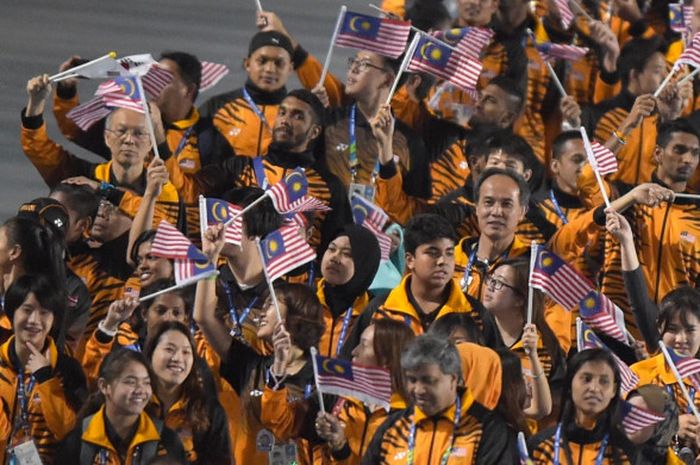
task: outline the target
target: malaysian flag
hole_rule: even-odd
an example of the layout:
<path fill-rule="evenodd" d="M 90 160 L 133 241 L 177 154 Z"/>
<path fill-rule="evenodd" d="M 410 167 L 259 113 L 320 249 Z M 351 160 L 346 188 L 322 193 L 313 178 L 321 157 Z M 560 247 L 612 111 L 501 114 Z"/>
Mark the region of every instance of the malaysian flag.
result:
<path fill-rule="evenodd" d="M 535 46 L 542 59 L 546 62 L 561 59 L 572 61 L 577 61 L 584 57 L 588 52 L 590 50 L 586 47 L 581 47 L 572 45 L 547 42 L 542 43 L 536 43 Z"/>
<path fill-rule="evenodd" d="M 669 15 L 669 27 L 675 32 L 682 33 L 686 31 L 685 21 L 683 15 L 683 3 L 668 3 Z"/>
<path fill-rule="evenodd" d="M 451 46 L 464 55 L 474 60 L 479 60 L 482 51 L 490 42 L 494 34 L 493 30 L 483 27 L 465 27 L 463 28 L 454 28 L 444 32 L 440 31 L 433 33 L 434 37 Z"/>
<path fill-rule="evenodd" d="M 291 171 L 282 179 L 265 192 L 270 198 L 275 208 L 280 214 L 284 214 L 315 210 L 329 210 L 329 208 L 321 201 L 311 196 L 307 195 L 308 183 L 305 173 L 300 167 Z"/>
<path fill-rule="evenodd" d="M 121 76 L 112 80 L 106 81 L 99 85 L 94 95 L 101 97 L 104 104 L 108 107 L 113 107 L 124 108 L 143 113 L 142 98 L 135 77 L 127 76 Z"/>
<path fill-rule="evenodd" d="M 202 64 L 201 78 L 199 91 L 203 92 L 213 87 L 224 77 L 230 72 L 226 65 L 204 61 L 200 63 Z"/>
<path fill-rule="evenodd" d="M 396 58 L 403 54 L 410 33 L 411 27 L 409 22 L 386 18 L 379 18 L 358 13 L 347 11 L 344 15 L 335 43 L 337 45 L 344 47 L 356 48 L 373 52 L 393 58 Z"/>
<path fill-rule="evenodd" d="M 112 109 L 112 108 L 106 106 L 102 98 L 103 97 L 95 97 L 87 102 L 71 109 L 67 114 L 67 117 L 71 119 L 78 127 L 85 131 L 86 131 L 97 122 L 108 116 Z"/>
<path fill-rule="evenodd" d="M 151 67 L 146 74 L 144 74 L 141 78 L 143 88 L 148 97 L 152 99 L 157 99 L 160 95 L 162 91 L 173 79 L 173 74 L 169 71 L 156 64 Z"/>
<path fill-rule="evenodd" d="M 189 249 L 192 245 L 189 239 L 182 234 L 178 229 L 166 221 L 161 221 L 157 228 L 156 233 L 151 246 L 151 254 L 157 256 L 171 259 L 182 258 L 187 258 Z"/>
<path fill-rule="evenodd" d="M 388 215 L 379 207 L 360 195 L 353 194 L 350 201 L 354 222 L 358 225 L 365 227 L 375 235 L 379 244 L 382 260 L 388 260 L 390 254 L 392 242 L 390 237 L 382 230 L 388 219 Z"/>
<path fill-rule="evenodd" d="M 683 379 L 689 379 L 695 388 L 695 389 L 700 390 L 700 360 L 693 357 L 684 355 L 676 351 L 672 347 L 667 347 L 668 352 L 673 363 L 676 367 L 678 372 Z"/>
<path fill-rule="evenodd" d="M 638 407 L 624 400 L 620 399 L 620 418 L 623 429 L 627 435 L 633 434 L 646 427 L 654 425 L 664 420 L 666 418 L 649 410 Z"/>
<path fill-rule="evenodd" d="M 693 36 L 691 43 L 685 48 L 685 49 L 679 57 L 676 62 L 674 66 L 678 66 L 682 64 L 687 64 L 697 68 L 700 67 L 700 31 Z"/>
<path fill-rule="evenodd" d="M 683 22 L 685 26 L 686 32 L 692 30 L 692 22 L 694 15 L 694 5 L 682 5 Z"/>
<path fill-rule="evenodd" d="M 482 69 L 482 63 L 470 58 L 429 36 L 422 34 L 406 70 L 417 72 L 426 72 L 447 81 L 456 86 L 466 90 L 475 88 Z"/>
<path fill-rule="evenodd" d="M 570 8 L 568 0 L 555 0 L 556 5 L 559 12 L 562 25 L 565 30 L 568 30 L 573 20 L 574 15 Z"/>
<path fill-rule="evenodd" d="M 554 253 L 541 246 L 535 246 L 536 260 L 529 281 L 530 286 L 543 291 L 566 309 L 571 310 L 576 307 L 579 303 L 594 287 L 580 274 Z"/>
<path fill-rule="evenodd" d="M 629 366 L 604 344 L 591 328 L 581 321 L 580 323 L 581 328 L 580 337 L 578 341 L 578 347 L 579 351 L 589 349 L 599 348 L 606 350 L 612 354 L 615 360 L 621 375 L 621 390 L 625 395 L 633 389 L 639 383 L 639 377 L 631 370 Z"/>
<path fill-rule="evenodd" d="M 121 71 L 120 75 L 125 76 L 133 76 L 137 75 L 142 76 L 146 74 L 150 70 L 152 66 L 157 64 L 157 61 L 153 58 L 151 54 L 138 54 L 123 57 L 117 60 L 118 63 L 121 67 Z"/>
<path fill-rule="evenodd" d="M 262 257 L 267 273 L 268 279 L 272 282 L 286 273 L 303 265 L 316 258 L 316 254 L 301 235 L 298 226 L 294 225 L 288 225 L 270 233 L 260 242 Z"/>
<path fill-rule="evenodd" d="M 206 198 L 200 206 L 200 215 L 205 215 L 206 225 L 209 226 L 220 224 L 227 224 L 231 218 L 235 218 L 232 224 L 226 226 L 225 233 L 225 242 L 239 246 L 241 245 L 242 237 L 242 225 L 243 215 L 238 214 L 243 210 L 238 206 L 227 202 L 223 200 L 211 198 Z M 204 208 L 202 211 L 202 205 Z"/>
<path fill-rule="evenodd" d="M 354 398 L 368 405 L 380 405 L 387 408 L 389 407 L 392 391 L 390 372 L 384 368 L 359 365 L 346 360 L 327 358 L 314 352 L 313 359 L 317 385 L 319 390 L 324 393 Z"/>
<path fill-rule="evenodd" d="M 215 265 L 211 263 L 203 253 L 192 244 L 188 250 L 187 257 L 183 259 L 175 259 L 173 264 L 175 281 L 178 286 L 182 286 L 190 284 L 209 277 L 215 275 L 217 272 Z"/>
<path fill-rule="evenodd" d="M 603 333 L 624 343 L 626 340 L 625 333 L 618 325 L 614 317 L 615 311 L 615 305 L 605 295 L 592 289 L 580 302 L 579 308 L 581 317 L 583 321 Z"/>
<path fill-rule="evenodd" d="M 598 171 L 601 176 L 616 172 L 618 169 L 618 164 L 617 159 L 614 153 L 606 147 L 593 139 L 591 142 L 591 146 Z"/>

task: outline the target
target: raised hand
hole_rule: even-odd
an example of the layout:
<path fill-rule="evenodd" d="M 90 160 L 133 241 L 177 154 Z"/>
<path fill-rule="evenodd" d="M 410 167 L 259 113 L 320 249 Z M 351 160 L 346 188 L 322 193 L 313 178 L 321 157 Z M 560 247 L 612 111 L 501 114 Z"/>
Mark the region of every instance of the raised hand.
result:
<path fill-rule="evenodd" d="M 48 74 L 43 74 L 30 79 L 27 84 L 26 89 L 29 97 L 25 114 L 28 117 L 40 115 L 43 113 L 46 99 L 50 93 L 52 89 Z"/>
<path fill-rule="evenodd" d="M 378 143 L 379 147 L 379 160 L 382 165 L 389 163 L 393 157 L 393 150 L 392 143 L 394 131 L 395 120 L 391 112 L 391 107 L 387 104 L 383 104 L 379 109 L 375 116 L 369 121 L 372 132 Z"/>
<path fill-rule="evenodd" d="M 274 359 L 271 370 L 274 375 L 279 378 L 283 377 L 290 362 L 291 346 L 291 337 L 284 327 L 284 321 L 278 321 L 275 326 L 272 340 L 273 346 Z"/>
<path fill-rule="evenodd" d="M 144 196 L 158 197 L 162 190 L 163 185 L 168 182 L 168 172 L 163 160 L 159 158 L 154 158 L 149 165 L 147 169 L 147 182 Z"/>
<path fill-rule="evenodd" d="M 25 366 L 25 369 L 33 374 L 42 368 L 50 366 L 50 361 L 47 354 L 42 354 L 40 350 L 35 347 L 30 341 L 25 344 L 30 351 L 30 354 Z"/>
<path fill-rule="evenodd" d="M 117 331 L 119 325 L 130 318 L 136 308 L 138 307 L 139 303 L 138 299 L 134 298 L 123 299 L 114 301 L 109 307 L 107 315 L 103 321 L 102 325 L 105 330 L 113 332 Z"/>
<path fill-rule="evenodd" d="M 202 250 L 212 263 L 216 263 L 221 252 L 225 244 L 225 224 L 216 224 L 208 227 L 204 233 L 202 239 Z"/>

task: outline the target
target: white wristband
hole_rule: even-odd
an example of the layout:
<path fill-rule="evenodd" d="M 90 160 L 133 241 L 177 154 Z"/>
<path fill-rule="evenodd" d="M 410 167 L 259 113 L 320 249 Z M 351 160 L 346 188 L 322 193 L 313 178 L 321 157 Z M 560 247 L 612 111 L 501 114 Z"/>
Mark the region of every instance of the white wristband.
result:
<path fill-rule="evenodd" d="M 108 336 L 113 337 L 117 335 L 118 330 L 109 330 L 105 327 L 104 322 L 106 320 L 102 319 L 98 324 L 98 329 L 102 332 Z"/>

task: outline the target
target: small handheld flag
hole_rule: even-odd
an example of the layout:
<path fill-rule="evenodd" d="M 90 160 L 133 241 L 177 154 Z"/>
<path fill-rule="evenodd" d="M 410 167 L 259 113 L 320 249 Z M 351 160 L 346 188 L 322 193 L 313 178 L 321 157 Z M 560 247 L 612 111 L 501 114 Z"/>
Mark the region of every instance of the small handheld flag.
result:
<path fill-rule="evenodd" d="M 670 357 L 678 372 L 682 378 L 690 380 L 696 389 L 700 390 L 700 360 L 696 358 L 684 355 L 676 351 L 673 348 L 669 347 L 667 349 Z"/>
<path fill-rule="evenodd" d="M 623 361 L 600 340 L 593 330 L 579 319 L 577 319 L 578 345 L 579 351 L 588 349 L 599 348 L 609 351 L 613 356 L 617 364 L 621 377 L 621 391 L 625 394 L 631 391 L 636 386 L 639 381 L 639 377 L 633 372 L 627 364 Z"/>
<path fill-rule="evenodd" d="M 624 400 L 620 399 L 620 412 L 621 422 L 623 429 L 627 435 L 633 434 L 646 427 L 654 425 L 664 420 L 666 418 L 649 410 L 638 407 Z"/>
<path fill-rule="evenodd" d="M 219 81 L 229 73 L 229 69 L 226 65 L 205 61 L 201 61 L 202 69 L 202 73 L 199 91 L 203 92 L 208 90 L 215 86 Z"/>
<path fill-rule="evenodd" d="M 581 126 L 580 130 L 588 160 L 593 170 L 603 198 L 605 203 L 606 207 L 610 208 L 610 202 L 602 178 L 602 176 L 596 155 L 587 134 L 585 127 Z M 607 157 L 607 155 L 599 151 L 600 156 Z M 610 165 L 612 165 L 612 161 L 609 161 Z M 615 159 L 615 166 L 617 163 Z M 606 165 L 608 162 L 606 159 Z"/>
<path fill-rule="evenodd" d="M 555 3 L 559 12 L 562 25 L 564 30 L 568 30 L 573 20 L 574 16 L 573 12 L 571 10 L 569 5 L 568 0 L 555 0 Z"/>
<path fill-rule="evenodd" d="M 116 59 L 116 52 L 110 52 L 107 54 L 94 60 L 88 61 L 79 65 L 49 77 L 50 82 L 59 82 L 68 79 L 77 77 L 90 78 L 103 78 L 112 77 L 120 75 L 120 67 Z"/>
<path fill-rule="evenodd" d="M 438 31 L 432 35 L 444 43 L 455 48 L 459 52 L 471 59 L 475 60 L 479 60 L 482 51 L 490 42 L 494 34 L 493 30 L 483 27 L 465 27 L 461 28 L 455 28 L 445 31 Z"/>
<path fill-rule="evenodd" d="M 626 342 L 626 337 L 623 331 L 617 324 L 614 317 L 615 309 L 615 305 L 605 295 L 592 289 L 580 302 L 579 308 L 581 317 L 583 321 L 607 335 L 622 342 Z"/>
<path fill-rule="evenodd" d="M 349 11 L 345 11 L 342 22 L 335 42 L 337 46 L 356 48 L 373 52 L 393 58 L 397 58 L 404 52 L 411 29 L 410 22 L 387 18 L 379 18 Z"/>
<path fill-rule="evenodd" d="M 151 246 L 151 254 L 157 256 L 170 259 L 183 259 L 188 257 L 189 250 L 192 245 L 189 239 L 182 234 L 178 229 L 166 221 L 161 221 L 157 228 L 156 233 Z"/>
<path fill-rule="evenodd" d="M 542 246 L 535 247 L 536 259 L 530 276 L 529 285 L 544 292 L 566 309 L 571 310 L 576 307 L 579 303 L 593 287 L 585 278 L 558 256 Z"/>
<path fill-rule="evenodd" d="M 349 361 L 325 357 L 315 353 L 313 356 L 317 389 L 321 392 L 341 396 L 355 398 L 368 405 L 380 405 L 385 408 L 389 408 L 392 391 L 390 372 L 386 369 L 355 364 Z"/>
<path fill-rule="evenodd" d="M 284 178 L 272 186 L 266 193 L 270 198 L 275 208 L 279 213 L 283 214 L 315 210 L 329 210 L 320 200 L 307 195 L 308 183 L 305 173 L 300 167 L 288 173 Z"/>
<path fill-rule="evenodd" d="M 677 384 L 686 400 L 688 406 L 698 421 L 700 421 L 700 413 L 695 405 L 694 398 L 691 397 L 685 384 L 682 378 L 691 377 L 691 381 L 695 388 L 698 389 L 697 379 L 693 379 L 698 375 L 694 373 L 695 369 L 690 362 L 682 363 L 684 367 L 684 374 L 680 373 L 673 356 L 669 353 L 672 349 L 667 348 L 663 341 L 659 341 L 659 347 L 664 355 L 666 362 L 672 371 L 677 382 Z M 677 354 L 676 358 L 683 358 L 683 355 Z"/>
<path fill-rule="evenodd" d="M 426 72 L 466 90 L 475 89 L 482 69 L 482 63 L 466 56 L 430 36 L 420 34 L 419 40 L 407 68 L 408 71 Z"/>
<path fill-rule="evenodd" d="M 686 29 L 684 21 L 682 8 L 683 4 L 681 3 L 668 3 L 669 17 L 669 27 L 675 32 L 681 33 L 686 31 Z"/>
<path fill-rule="evenodd" d="M 614 153 L 596 140 L 591 141 L 591 146 L 598 168 L 599 172 L 602 176 L 616 172 L 618 169 L 618 164 L 617 159 Z"/>
<path fill-rule="evenodd" d="M 260 243 L 263 263 L 270 281 L 273 282 L 288 272 L 301 266 L 316 258 L 315 252 L 308 244 L 301 235 L 296 225 L 284 226 L 279 229 L 268 234 Z"/>
<path fill-rule="evenodd" d="M 203 223 L 205 227 L 220 224 L 227 224 L 225 231 L 225 239 L 226 243 L 240 246 L 242 239 L 242 216 L 238 214 L 242 209 L 236 205 L 231 204 L 223 200 L 211 198 L 206 198 L 200 206 L 200 215 L 204 215 L 205 222 Z M 237 218 L 229 224 L 229 220 L 235 217 Z"/>
<path fill-rule="evenodd" d="M 392 242 L 390 237 L 382 230 L 388 220 L 388 216 L 382 209 L 360 195 L 354 194 L 351 197 L 351 208 L 355 224 L 365 227 L 376 236 L 380 247 L 381 255 L 381 260 L 389 260 Z"/>
<path fill-rule="evenodd" d="M 561 44 L 548 42 L 535 44 L 536 49 L 544 61 L 547 62 L 553 61 L 557 59 L 562 59 L 570 61 L 577 61 L 585 57 L 589 50 L 587 47 L 582 47 L 565 44 Z"/>

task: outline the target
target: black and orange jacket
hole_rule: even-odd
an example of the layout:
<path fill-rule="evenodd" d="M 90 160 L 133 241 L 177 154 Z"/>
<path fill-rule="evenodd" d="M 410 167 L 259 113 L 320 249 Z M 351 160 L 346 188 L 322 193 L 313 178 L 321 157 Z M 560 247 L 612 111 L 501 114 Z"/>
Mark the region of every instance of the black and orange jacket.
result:
<path fill-rule="evenodd" d="M 355 322 L 369 302 L 369 296 L 366 292 L 354 300 L 351 309 L 351 315 L 346 326 L 345 322 L 345 318 L 347 310 L 338 315 L 334 315 L 327 304 L 324 291 L 325 285 L 325 278 L 318 281 L 316 295 L 323 308 L 324 331 L 318 344 L 318 351 L 321 356 L 336 358 L 341 347 L 338 345 L 342 335 L 344 343 L 352 331 Z M 343 335 L 343 327 L 345 326 L 345 330 Z"/>
<path fill-rule="evenodd" d="M 98 322 L 106 317 L 109 305 L 114 301 L 124 297 L 124 283 L 132 275 L 132 269 L 126 262 L 126 251 L 128 239 L 128 233 L 120 237 L 104 244 L 98 248 L 92 248 L 83 242 L 70 247 L 69 252 L 68 266 L 84 282 L 92 301 L 90 306 L 88 319 L 76 355 L 79 359 L 88 338 L 97 327 Z"/>
<path fill-rule="evenodd" d="M 430 465 L 440 465 L 444 453 L 449 449 L 448 465 L 464 464 L 495 465 L 514 465 L 518 463 L 514 437 L 498 414 L 485 408 L 473 399 L 468 390 L 458 391 L 461 401 L 460 417 L 456 432 L 454 428 L 456 403 L 438 415 L 429 417 L 416 406 L 392 414 L 376 432 L 361 463 L 365 465 L 403 465 L 407 463 L 408 439 L 412 425 L 415 424 L 415 446 L 413 451 L 415 464 Z"/>
<path fill-rule="evenodd" d="M 204 431 L 196 431 L 192 423 L 192 419 L 187 416 L 187 399 L 181 397 L 171 406 L 167 412 L 163 412 L 162 404 L 154 393 L 149 409 L 158 412 L 154 417 L 164 420 L 165 426 L 177 434 L 183 446 L 187 462 L 191 464 L 206 465 L 229 465 L 233 463 L 227 421 L 226 413 L 216 399 L 207 399 L 207 417 L 209 421 L 208 428 Z"/>
<path fill-rule="evenodd" d="M 595 464 L 601 443 L 606 433 L 609 433 L 609 441 L 605 451 L 602 465 L 631 465 L 634 461 L 634 447 L 620 433 L 606 431 L 605 426 L 601 420 L 592 431 L 577 426 L 572 421 L 562 427 L 562 436 L 559 454 L 558 463 Z M 532 438 L 528 446 L 534 465 L 554 465 L 554 445 L 556 426 L 543 431 Z M 570 454 L 571 459 L 567 459 L 567 449 Z"/>
<path fill-rule="evenodd" d="M 345 426 L 344 430 L 347 441 L 345 446 L 339 451 L 331 451 L 329 459 L 330 463 L 341 465 L 359 465 L 363 456 L 366 452 L 370 442 L 377 430 L 391 413 L 405 409 L 407 405 L 403 398 L 398 394 L 394 393 L 391 398 L 389 411 L 379 408 L 372 410 L 362 403 L 354 399 L 339 398 L 332 412 Z"/>
<path fill-rule="evenodd" d="M 93 163 L 75 156 L 53 141 L 48 136 L 42 115 L 26 118 L 23 109 L 22 114 L 21 143 L 25 153 L 49 187 L 53 188 L 66 178 L 76 176 L 83 176 L 98 181 L 113 184 L 118 189 L 109 189 L 107 199 L 132 218 L 136 213 L 140 205 L 142 196 L 146 186 L 145 171 L 137 185 L 119 185 L 111 168 L 112 162 L 100 163 Z M 162 191 L 157 200 L 154 218 L 154 224 L 158 224 L 162 220 L 166 220 L 176 225 L 180 214 L 180 201 L 177 191 L 173 185 L 168 182 L 163 187 Z M 167 153 L 169 149 L 165 143 L 159 147 L 163 153 Z"/>
<path fill-rule="evenodd" d="M 287 93 L 286 87 L 272 93 L 266 92 L 257 88 L 251 81 L 247 81 L 244 87 L 233 91 L 214 96 L 200 106 L 199 111 L 203 116 L 212 120 L 213 124 L 228 142 L 236 155 L 254 157 L 265 154 L 272 139 L 271 129 L 276 118 L 279 106 Z M 244 96 L 245 89 L 264 117 L 264 121 L 259 118 L 257 112 L 249 104 Z"/>
<path fill-rule="evenodd" d="M 656 114 L 643 119 L 641 124 L 626 136 L 626 142 L 616 154 L 619 166 L 618 171 L 610 175 L 611 180 L 618 180 L 631 186 L 650 181 L 655 167 L 653 156 L 657 133 L 656 125 L 658 118 Z M 629 114 L 637 97 L 623 89 L 617 96 L 599 103 L 585 112 L 583 118 L 585 124 L 594 138 L 604 143 L 621 124 Z"/>
<path fill-rule="evenodd" d="M 27 404 L 28 431 L 24 428 L 20 420 L 20 407 L 17 396 L 18 392 L 19 370 L 23 370 L 16 352 L 13 336 L 0 347 L 0 396 L 2 400 L 3 408 L 7 410 L 2 413 L 10 421 L 11 433 L 0 438 L 0 463 L 5 464 L 9 461 L 8 449 L 29 440 L 33 440 L 44 464 L 49 465 L 53 463 L 67 463 L 54 460 L 57 444 L 70 432 L 76 420 L 76 413 L 87 394 L 84 375 L 77 361 L 59 352 L 53 341 L 49 338 L 47 342 L 50 366 L 42 368 L 33 374 L 23 373 L 24 386 Z M 26 392 L 33 377 L 34 381 L 31 391 Z"/>
<path fill-rule="evenodd" d="M 84 419 L 63 441 L 56 456 L 56 463 L 82 465 L 141 465 L 146 463 L 154 457 L 168 455 L 178 459 L 184 459 L 185 455 L 182 444 L 176 433 L 164 426 L 158 424 L 145 411 L 140 414 L 135 432 L 123 457 L 117 450 L 111 438 L 119 438 L 107 419 L 104 405 L 95 414 Z M 83 455 L 87 460 L 83 461 Z"/>

